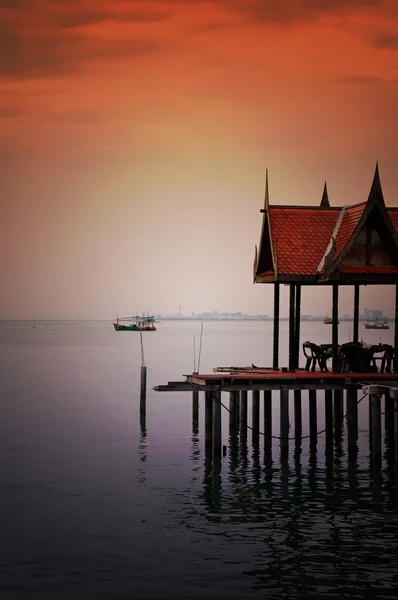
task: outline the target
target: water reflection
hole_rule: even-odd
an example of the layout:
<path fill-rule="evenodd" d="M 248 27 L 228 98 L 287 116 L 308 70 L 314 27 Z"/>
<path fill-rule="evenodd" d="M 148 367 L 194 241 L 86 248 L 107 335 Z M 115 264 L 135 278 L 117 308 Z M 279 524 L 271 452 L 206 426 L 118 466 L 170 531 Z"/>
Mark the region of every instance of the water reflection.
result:
<path fill-rule="evenodd" d="M 398 531 L 398 475 L 389 468 L 375 469 L 365 448 L 359 447 L 357 439 L 349 448 L 342 426 L 336 425 L 333 447 L 323 439 L 317 443 L 296 437 L 291 458 L 282 452 L 274 464 L 264 443 L 260 443 L 256 435 L 252 435 L 250 453 L 247 433 L 230 430 L 227 456 L 214 458 L 210 451 L 206 451 L 203 468 L 203 496 L 205 509 L 196 525 L 198 535 L 225 536 L 228 540 L 228 552 L 234 555 L 235 566 L 250 583 L 252 589 L 270 598 L 333 598 L 350 597 L 382 599 L 398 597 L 397 539 Z M 243 559 L 248 543 L 252 552 L 249 563 Z M 262 451 L 266 460 L 261 462 Z"/>

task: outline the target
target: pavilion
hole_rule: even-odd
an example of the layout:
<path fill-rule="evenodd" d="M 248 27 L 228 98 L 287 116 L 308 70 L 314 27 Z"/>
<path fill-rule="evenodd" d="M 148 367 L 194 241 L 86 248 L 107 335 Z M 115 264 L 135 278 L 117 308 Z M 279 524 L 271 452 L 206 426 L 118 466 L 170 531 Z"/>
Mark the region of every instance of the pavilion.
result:
<path fill-rule="evenodd" d="M 273 369 L 279 369 L 279 322 L 280 284 L 290 286 L 289 303 L 289 370 L 297 369 L 299 362 L 301 298 L 301 286 L 332 286 L 332 321 L 333 370 L 337 369 L 338 342 L 338 303 L 340 286 L 354 286 L 354 310 L 353 341 L 358 343 L 359 305 L 360 285 L 395 285 L 394 372 L 398 370 L 398 208 L 386 208 L 379 175 L 377 163 L 368 199 L 361 203 L 339 207 L 330 206 L 326 183 L 319 206 L 270 205 L 267 172 L 266 176 L 263 218 L 259 247 L 255 251 L 253 279 L 255 283 L 274 284 Z"/>

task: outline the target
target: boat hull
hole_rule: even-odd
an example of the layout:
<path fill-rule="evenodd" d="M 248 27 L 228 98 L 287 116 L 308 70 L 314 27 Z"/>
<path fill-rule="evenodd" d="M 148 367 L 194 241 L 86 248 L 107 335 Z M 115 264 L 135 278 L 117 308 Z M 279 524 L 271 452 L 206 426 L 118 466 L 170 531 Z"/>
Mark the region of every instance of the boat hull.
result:
<path fill-rule="evenodd" d="M 140 327 L 135 324 L 129 325 L 123 325 L 115 323 L 113 323 L 114 329 L 117 331 L 156 331 L 156 327 L 154 326 L 144 326 Z"/>
<path fill-rule="evenodd" d="M 372 329 L 385 330 L 390 328 L 389 325 L 379 325 L 364 323 L 365 329 Z"/>

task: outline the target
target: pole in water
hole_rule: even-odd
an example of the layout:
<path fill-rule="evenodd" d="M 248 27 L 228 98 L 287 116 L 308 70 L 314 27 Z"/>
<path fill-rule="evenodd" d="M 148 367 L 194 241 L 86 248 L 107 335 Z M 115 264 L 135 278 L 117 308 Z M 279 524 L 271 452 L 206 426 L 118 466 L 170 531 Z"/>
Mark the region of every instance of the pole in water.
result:
<path fill-rule="evenodd" d="M 142 332 L 140 329 L 141 356 L 141 370 L 140 393 L 140 411 L 146 411 L 146 392 L 147 372 L 147 368 L 145 364 L 144 356 L 143 341 L 142 336 Z"/>

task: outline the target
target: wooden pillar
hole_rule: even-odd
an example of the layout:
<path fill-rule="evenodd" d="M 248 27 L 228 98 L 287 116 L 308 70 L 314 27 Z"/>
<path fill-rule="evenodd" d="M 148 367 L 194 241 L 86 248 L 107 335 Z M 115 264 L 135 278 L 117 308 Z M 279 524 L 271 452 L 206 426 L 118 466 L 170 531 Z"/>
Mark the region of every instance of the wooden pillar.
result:
<path fill-rule="evenodd" d="M 239 396 L 239 392 L 235 391 L 231 391 L 230 393 L 229 400 L 229 425 L 230 429 L 235 429 L 237 424 L 237 399 Z"/>
<path fill-rule="evenodd" d="M 355 284 L 354 287 L 354 309 L 353 332 L 353 342 L 358 342 L 359 340 L 359 284 Z"/>
<path fill-rule="evenodd" d="M 212 392 L 213 413 L 212 444 L 213 448 L 213 452 L 215 456 L 221 456 L 222 443 L 221 426 L 221 391 L 217 390 Z"/>
<path fill-rule="evenodd" d="M 325 422 L 326 436 L 325 435 L 326 442 L 326 446 L 328 452 L 333 448 L 333 394 L 332 390 L 325 390 Z"/>
<path fill-rule="evenodd" d="M 381 402 L 380 393 L 377 388 L 370 386 L 369 390 L 370 392 L 370 400 L 372 404 L 372 421 L 371 425 L 372 431 L 372 464 L 374 468 L 379 469 L 381 468 Z"/>
<path fill-rule="evenodd" d="M 192 429 L 193 433 L 198 433 L 199 425 L 199 391 L 194 390 L 192 394 Z"/>
<path fill-rule="evenodd" d="M 394 350 L 395 348 L 393 362 L 394 367 L 394 372 L 398 372 L 398 283 L 396 286 L 395 311 L 395 319 L 394 340 Z"/>
<path fill-rule="evenodd" d="M 342 390 L 338 389 L 334 390 L 334 418 L 335 424 L 339 423 L 342 420 L 344 412 L 343 407 L 343 394 Z"/>
<path fill-rule="evenodd" d="M 384 399 L 385 425 L 387 445 L 389 450 L 392 450 L 394 445 L 394 400 L 390 394 L 389 390 L 387 387 L 384 392 Z"/>
<path fill-rule="evenodd" d="M 212 406 L 213 398 L 213 393 L 210 391 L 206 391 L 205 394 L 205 447 L 212 447 L 213 425 L 213 404 Z"/>
<path fill-rule="evenodd" d="M 394 402 L 394 411 L 393 415 L 394 419 L 394 456 L 395 470 L 398 471 L 398 390 L 394 390 L 393 400 Z M 397 495 L 398 493 L 398 488 L 397 490 Z"/>
<path fill-rule="evenodd" d="M 310 439 L 310 444 L 317 444 L 317 394 L 316 390 L 309 390 L 309 417 Z"/>
<path fill-rule="evenodd" d="M 295 437 L 301 437 L 302 431 L 302 411 L 301 394 L 301 390 L 294 390 L 294 409 L 295 431 Z"/>
<path fill-rule="evenodd" d="M 284 459 L 288 454 L 288 450 L 289 442 L 288 438 L 289 434 L 289 392 L 288 387 L 282 386 L 280 392 L 280 441 L 281 455 Z"/>
<path fill-rule="evenodd" d="M 247 406 L 247 398 L 248 394 L 247 390 L 242 390 L 240 393 L 240 413 L 239 417 L 240 423 L 240 431 L 246 433 L 247 433 L 247 417 L 248 413 Z"/>
<path fill-rule="evenodd" d="M 260 406 L 260 394 L 259 390 L 253 390 L 252 393 L 252 438 L 259 440 L 259 428 Z"/>
<path fill-rule="evenodd" d="M 263 411 L 263 417 L 264 425 L 263 429 L 264 433 L 264 448 L 266 453 L 270 454 L 272 447 L 272 390 L 264 390 Z"/>
<path fill-rule="evenodd" d="M 147 367 L 144 365 L 141 366 L 140 388 L 140 411 L 146 411 L 146 395 L 147 373 Z"/>
<path fill-rule="evenodd" d="M 348 438 L 348 453 L 351 454 L 356 451 L 357 439 L 357 390 L 353 387 L 349 387 L 346 391 L 347 420 Z"/>
<path fill-rule="evenodd" d="M 296 288 L 295 284 L 290 284 L 289 289 L 289 370 L 293 370 L 295 367 L 296 348 L 295 337 L 295 298 Z"/>
<path fill-rule="evenodd" d="M 274 287 L 274 312 L 273 335 L 273 368 L 278 370 L 279 366 L 279 321 L 280 299 L 280 284 L 275 282 Z"/>
<path fill-rule="evenodd" d="M 332 321 L 333 319 L 332 328 L 332 366 L 332 370 L 335 371 L 337 370 L 338 343 L 338 286 L 335 282 L 332 286 Z"/>
<path fill-rule="evenodd" d="M 295 342 L 296 346 L 295 355 L 295 368 L 297 369 L 299 368 L 300 348 L 300 332 L 301 310 L 301 285 L 296 283 L 295 316 Z"/>

